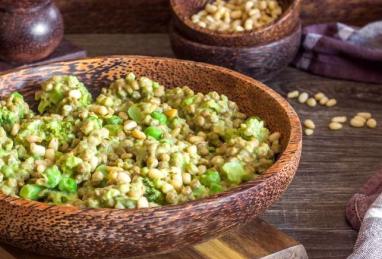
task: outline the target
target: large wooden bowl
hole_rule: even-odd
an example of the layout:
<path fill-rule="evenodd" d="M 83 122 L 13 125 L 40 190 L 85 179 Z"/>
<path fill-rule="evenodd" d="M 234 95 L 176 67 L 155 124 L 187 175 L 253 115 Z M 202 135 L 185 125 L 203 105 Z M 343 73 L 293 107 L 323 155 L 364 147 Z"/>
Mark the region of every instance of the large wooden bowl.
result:
<path fill-rule="evenodd" d="M 301 24 L 299 23 L 290 34 L 280 39 L 270 43 L 247 47 L 231 47 L 207 45 L 193 41 L 183 36 L 174 26 L 170 26 L 169 34 L 172 48 L 175 54 L 178 58 L 214 64 L 230 68 L 255 78 L 263 82 L 272 79 L 280 72 L 287 67 L 290 62 L 292 62 L 299 48 L 301 39 Z"/>
<path fill-rule="evenodd" d="M 299 18 L 301 10 L 301 6 L 302 0 L 278 0 L 283 9 L 283 14 L 275 21 L 263 27 L 249 32 L 229 33 L 221 33 L 212 31 L 198 26 L 191 21 L 191 16 L 201 10 L 210 0 L 170 0 L 170 4 L 175 26 L 180 32 L 193 41 L 209 45 L 220 46 L 251 46 L 268 43 L 284 37 L 292 32 L 296 27 L 299 22 Z"/>
<path fill-rule="evenodd" d="M 197 91 L 206 92 L 214 90 L 226 95 L 237 103 L 246 114 L 255 114 L 265 119 L 272 131 L 280 131 L 282 135 L 282 143 L 283 151 L 273 166 L 262 176 L 228 191 L 211 197 L 186 203 L 181 205 L 142 209 L 123 210 L 115 209 L 82 209 L 65 206 L 56 206 L 0 195 L 0 241 L 41 254 L 66 257 L 80 257 L 85 258 L 135 256 L 165 252 L 203 241 L 221 234 L 257 216 L 278 199 L 291 181 L 298 167 L 301 151 L 301 129 L 298 117 L 290 105 L 279 95 L 269 88 L 257 81 L 227 69 L 206 64 L 171 59 L 129 56 L 112 56 L 57 63 L 17 70 L 0 75 L 0 95 L 5 95 L 12 91 L 17 90 L 27 96 L 27 100 L 32 100 L 38 83 L 54 75 L 69 74 L 78 76 L 95 93 L 114 79 L 125 76 L 127 72 L 133 71 L 139 75 L 146 75 L 169 87 L 187 85 Z"/>

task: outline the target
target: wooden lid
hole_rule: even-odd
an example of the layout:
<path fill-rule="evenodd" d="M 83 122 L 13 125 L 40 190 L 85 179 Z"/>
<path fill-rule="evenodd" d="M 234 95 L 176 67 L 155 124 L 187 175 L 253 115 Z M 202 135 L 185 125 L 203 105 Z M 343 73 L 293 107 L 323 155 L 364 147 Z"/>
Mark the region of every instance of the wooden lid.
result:
<path fill-rule="evenodd" d="M 44 7 L 50 3 L 51 3 L 51 0 L 1 0 L 0 3 L 0 11 L 7 12 L 32 12 Z"/>

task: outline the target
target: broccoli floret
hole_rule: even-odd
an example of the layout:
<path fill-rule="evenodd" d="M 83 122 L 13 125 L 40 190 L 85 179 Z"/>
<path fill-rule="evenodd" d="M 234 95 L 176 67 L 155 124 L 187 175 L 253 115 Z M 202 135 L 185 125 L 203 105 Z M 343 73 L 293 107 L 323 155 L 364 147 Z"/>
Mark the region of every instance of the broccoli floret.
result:
<path fill-rule="evenodd" d="M 64 176 L 70 176 L 72 175 L 75 168 L 83 162 L 82 159 L 75 156 L 71 154 L 64 154 L 58 161 L 58 163 L 60 167 L 62 170 Z"/>
<path fill-rule="evenodd" d="M 163 204 L 164 202 L 164 195 L 157 189 L 156 189 L 154 184 L 151 180 L 147 178 L 143 178 L 143 183 L 145 186 L 145 195 L 148 200 L 148 201 L 157 203 L 158 204 Z"/>
<path fill-rule="evenodd" d="M 69 143 L 75 136 L 73 132 L 74 130 L 73 122 L 69 120 L 61 120 L 49 117 L 36 117 L 32 119 L 24 120 L 18 133 L 16 140 L 20 143 L 27 143 L 26 139 L 30 136 L 36 136 L 40 138 L 42 142 L 49 143 L 52 139 L 56 139 L 61 143 L 59 144 Z"/>
<path fill-rule="evenodd" d="M 47 112 L 56 113 L 62 113 L 64 105 L 68 105 L 72 107 L 71 109 L 76 109 L 88 106 L 92 101 L 92 96 L 82 82 L 81 82 L 74 76 L 55 76 L 42 84 L 42 90 L 36 93 L 35 99 L 39 101 L 38 110 L 41 113 Z"/>
<path fill-rule="evenodd" d="M 31 112 L 28 105 L 24 100 L 23 96 L 17 92 L 14 92 L 4 99 L 0 104 L 0 124 L 3 128 L 4 127 L 8 132 L 14 124 L 20 122 L 27 114 Z"/>

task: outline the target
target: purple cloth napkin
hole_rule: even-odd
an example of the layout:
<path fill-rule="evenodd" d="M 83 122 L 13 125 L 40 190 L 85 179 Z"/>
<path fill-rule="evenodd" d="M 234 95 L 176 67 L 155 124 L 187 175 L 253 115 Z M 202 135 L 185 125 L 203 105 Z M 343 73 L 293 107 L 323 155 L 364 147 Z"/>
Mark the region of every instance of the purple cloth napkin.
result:
<path fill-rule="evenodd" d="M 348 221 L 354 229 L 359 230 L 362 222 L 368 209 L 382 192 L 382 171 L 381 171 L 371 177 L 368 180 L 358 192 L 352 196 L 347 205 L 346 210 L 346 216 Z"/>
<path fill-rule="evenodd" d="M 296 58 L 293 63 L 297 68 L 319 75 L 335 78 L 375 83 L 382 83 L 382 21 L 369 24 L 362 28 L 351 27 L 341 23 L 311 25 L 304 28 L 301 48 Z"/>
<path fill-rule="evenodd" d="M 382 171 L 370 178 L 362 188 L 349 201 L 346 210 L 346 217 L 353 228 L 359 230 L 357 241 L 355 245 L 353 254 L 348 257 L 348 259 L 359 259 L 378 258 L 382 258 L 382 195 Z"/>

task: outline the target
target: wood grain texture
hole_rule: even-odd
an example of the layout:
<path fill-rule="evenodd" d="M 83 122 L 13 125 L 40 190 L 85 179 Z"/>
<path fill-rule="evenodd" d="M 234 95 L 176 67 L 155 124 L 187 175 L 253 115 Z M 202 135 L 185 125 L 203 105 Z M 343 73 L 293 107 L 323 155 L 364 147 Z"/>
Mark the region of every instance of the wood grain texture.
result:
<path fill-rule="evenodd" d="M 50 63 L 48 62 L 66 61 L 66 60 L 82 58 L 86 57 L 86 51 L 83 49 L 73 44 L 69 41 L 64 39 L 51 55 L 44 59 L 30 64 L 23 65 L 23 66 L 34 65 L 40 65 Z M 19 67 L 19 65 L 5 62 L 0 60 L 0 72 L 14 68 Z"/>
<path fill-rule="evenodd" d="M 301 40 L 301 26 L 299 23 L 292 33 L 274 42 L 252 47 L 227 47 L 206 45 L 192 41 L 184 37 L 176 29 L 171 28 L 169 33 L 172 48 L 177 58 L 205 62 L 230 68 L 263 81 L 273 78 L 290 64 L 297 53 Z"/>
<path fill-rule="evenodd" d="M 32 1 L 28 0 L 14 1 L 5 0 L 0 2 L 0 59 L 19 64 L 28 63 L 46 58 L 50 55 L 61 42 L 63 35 L 63 21 L 59 10 L 53 1 L 44 0 Z"/>
<path fill-rule="evenodd" d="M 278 230 L 273 226 L 260 219 L 256 219 L 251 221 L 246 225 L 221 237 L 197 245 L 193 247 L 184 248 L 184 249 L 170 253 L 152 256 L 142 257 L 138 257 L 141 259 L 206 259 L 254 259 L 258 258 L 267 259 L 293 258 L 300 259 L 308 259 L 307 255 L 303 246 L 291 237 Z M 54 257 L 40 256 L 3 244 L 0 248 L 0 258 L 5 259 L 54 259 Z"/>
<path fill-rule="evenodd" d="M 170 16 L 169 0 L 96 0 L 55 0 L 62 12 L 64 17 L 66 28 L 66 33 L 129 33 L 166 32 Z M 380 19 L 382 16 L 382 0 L 303 0 L 302 7 L 302 18 L 304 24 L 339 21 L 359 25 Z"/>
<path fill-rule="evenodd" d="M 302 119 L 311 118 L 317 123 L 317 129 L 312 137 L 304 137 L 303 154 L 298 172 L 287 192 L 283 195 L 282 199 L 265 212 L 264 216 L 266 220 L 292 236 L 306 247 L 310 258 L 330 259 L 345 258 L 351 253 L 357 234 L 346 222 L 344 213 L 347 201 L 364 183 L 373 174 L 382 167 L 382 125 L 375 130 L 367 129 L 353 129 L 347 125 L 342 131 L 332 132 L 327 127 L 330 118 L 337 115 L 345 114 L 350 116 L 359 111 L 371 111 L 381 125 L 382 123 L 382 85 L 377 85 L 329 79 L 316 76 L 291 68 L 287 68 L 275 79 L 267 83 L 284 96 L 289 91 L 297 89 L 311 93 L 322 91 L 329 95 L 337 98 L 338 106 L 330 109 L 321 107 L 311 108 L 291 101 Z M 173 56 L 170 46 L 168 36 L 164 34 L 136 34 L 132 35 L 69 35 L 69 39 L 88 50 L 90 55 L 125 54 L 123 53 L 158 56 Z"/>
<path fill-rule="evenodd" d="M 170 0 L 170 4 L 173 20 L 174 27 L 187 39 L 203 44 L 215 46 L 238 47 L 251 47 L 255 45 L 263 45 L 283 38 L 289 35 L 295 31 L 300 22 L 299 18 L 300 14 L 302 0 L 279 0 L 283 10 L 282 14 L 277 20 L 266 26 L 255 30 L 243 33 L 221 33 L 203 28 L 193 23 L 190 17 L 202 9 L 209 0 Z"/>
<path fill-rule="evenodd" d="M 125 77 L 130 70 L 138 76 L 146 76 L 168 87 L 187 85 L 193 90 L 204 93 L 214 91 L 224 94 L 237 103 L 241 111 L 249 115 L 256 115 L 264 119 L 272 132 L 279 131 L 282 136 L 281 140 L 282 152 L 272 166 L 259 177 L 230 190 L 207 198 L 172 206 L 162 206 L 154 208 L 129 210 L 107 209 L 82 209 L 66 206 L 54 206 L 38 202 L 25 200 L 0 194 L 0 240 L 23 249 L 46 255 L 68 257 L 118 257 L 162 253 L 200 242 L 222 234 L 249 221 L 260 214 L 281 196 L 293 178 L 298 166 L 301 150 L 301 128 L 299 119 L 289 104 L 278 94 L 259 82 L 236 72 L 223 68 L 201 63 L 172 59 L 129 56 L 113 56 L 100 58 L 91 58 L 32 67 L 11 71 L 0 75 L 0 96 L 6 95 L 17 89 L 21 93 L 30 101 L 33 97 L 37 86 L 43 81 L 55 75 L 65 74 L 77 76 L 94 94 L 99 93 L 100 89 L 118 78 Z"/>

